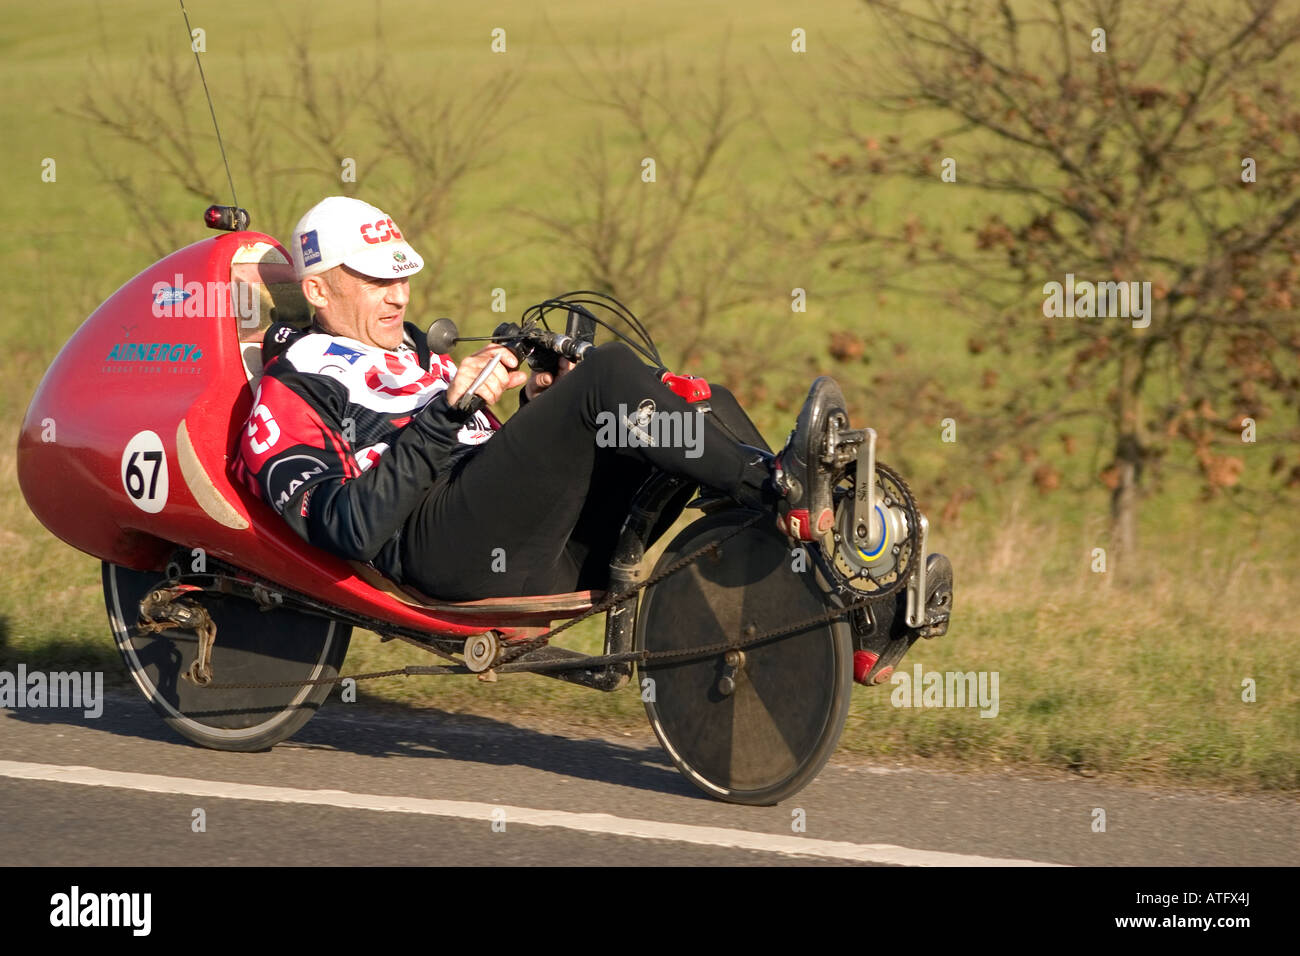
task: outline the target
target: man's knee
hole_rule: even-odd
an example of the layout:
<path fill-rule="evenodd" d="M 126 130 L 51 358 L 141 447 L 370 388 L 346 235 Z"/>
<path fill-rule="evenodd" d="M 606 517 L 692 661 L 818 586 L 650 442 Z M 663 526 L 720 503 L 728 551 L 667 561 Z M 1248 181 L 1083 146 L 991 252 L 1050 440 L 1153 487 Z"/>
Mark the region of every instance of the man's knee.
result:
<path fill-rule="evenodd" d="M 585 379 L 592 384 L 599 382 L 605 385 L 625 385 L 639 380 L 639 375 L 653 380 L 650 370 L 636 352 L 622 342 L 615 341 L 603 344 L 588 351 L 572 374 L 583 372 Z"/>
<path fill-rule="evenodd" d="M 614 341 L 603 344 L 584 355 L 583 365 L 594 360 L 601 366 L 622 367 L 633 365 L 644 367 L 644 363 L 638 355 L 625 343 L 621 341 Z"/>
<path fill-rule="evenodd" d="M 715 422 L 737 442 L 770 451 L 767 442 L 729 389 L 722 385 L 710 383 L 712 394 L 709 400 Z"/>
<path fill-rule="evenodd" d="M 731 391 L 725 386 L 711 382 L 709 383 L 711 394 L 709 401 L 711 405 L 716 406 L 720 405 L 732 409 L 740 409 L 739 402 Z"/>

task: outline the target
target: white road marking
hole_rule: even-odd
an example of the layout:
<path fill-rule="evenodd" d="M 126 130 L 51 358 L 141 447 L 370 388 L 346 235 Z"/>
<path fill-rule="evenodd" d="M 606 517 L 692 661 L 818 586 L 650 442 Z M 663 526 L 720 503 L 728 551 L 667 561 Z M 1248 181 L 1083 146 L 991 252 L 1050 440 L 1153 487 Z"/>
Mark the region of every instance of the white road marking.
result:
<path fill-rule="evenodd" d="M 337 790 L 309 790 L 116 771 L 80 766 L 67 766 L 0 760 L 0 777 L 213 798 L 327 806 L 348 809 L 419 814 L 491 822 L 493 810 L 504 810 L 507 825 L 550 827 L 629 838 L 659 840 L 810 857 L 907 866 L 1056 866 L 1029 860 L 996 858 L 908 848 L 884 844 L 858 844 L 742 830 L 617 817 L 609 814 L 543 810 L 486 803 L 355 793 Z"/>

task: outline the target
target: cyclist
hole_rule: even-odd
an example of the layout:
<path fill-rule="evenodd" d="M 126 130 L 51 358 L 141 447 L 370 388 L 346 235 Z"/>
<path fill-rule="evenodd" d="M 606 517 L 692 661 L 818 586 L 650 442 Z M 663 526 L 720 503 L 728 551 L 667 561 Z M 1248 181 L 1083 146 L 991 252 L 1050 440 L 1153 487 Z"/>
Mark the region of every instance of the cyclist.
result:
<path fill-rule="evenodd" d="M 830 480 L 811 463 L 827 417 L 844 403 L 837 387 L 826 377 L 816 382 L 785 450 L 775 457 L 729 391 L 713 385 L 707 414 L 675 393 L 627 346 L 617 342 L 590 349 L 579 364 L 527 375 L 509 349 L 492 343 L 457 364 L 445 355 L 431 354 L 419 329 L 405 321 L 410 279 L 424 264 L 387 213 L 351 197 L 329 197 L 306 212 L 293 232 L 291 253 L 304 296 L 316 313 L 308 330 L 273 324 L 264 338 L 264 370 L 232 470 L 310 543 L 350 560 L 366 562 L 386 576 L 445 601 L 546 594 L 605 587 L 611 553 L 632 496 L 653 468 L 678 474 L 748 507 L 779 512 L 778 524 L 794 539 L 815 540 L 831 533 Z M 455 403 L 498 355 L 500 362 L 475 392 L 491 406 L 509 390 L 523 386 L 520 410 L 504 424 L 488 411 L 460 412 Z M 672 430 L 649 428 L 657 414 L 696 429 L 693 442 L 654 440 Z M 600 440 L 610 422 L 649 441 Z"/>

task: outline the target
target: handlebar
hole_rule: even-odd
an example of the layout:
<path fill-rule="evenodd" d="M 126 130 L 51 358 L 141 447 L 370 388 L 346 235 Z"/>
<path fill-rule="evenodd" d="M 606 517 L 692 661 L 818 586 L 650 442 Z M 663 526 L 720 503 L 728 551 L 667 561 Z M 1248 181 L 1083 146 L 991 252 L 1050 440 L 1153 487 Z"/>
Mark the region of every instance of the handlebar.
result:
<path fill-rule="evenodd" d="M 557 373 L 560 358 L 565 358 L 577 365 L 594 343 L 573 336 L 536 327 L 521 327 L 512 321 L 497 325 L 491 339 L 511 351 L 520 362 L 527 360 L 533 370 Z M 499 356 L 487 365 L 457 402 L 457 408 L 473 413 L 484 407 L 485 401 L 475 393 L 500 361 Z M 434 336 L 432 328 L 429 336 L 432 344 Z"/>
<path fill-rule="evenodd" d="M 534 328 L 520 331 L 520 338 L 535 343 L 545 352 L 553 353 L 553 356 L 537 355 L 535 350 L 527 356 L 533 368 L 539 368 L 534 359 L 541 362 L 554 358 L 564 358 L 576 364 L 582 360 L 587 350 L 593 347 L 593 343 L 567 334 Z"/>

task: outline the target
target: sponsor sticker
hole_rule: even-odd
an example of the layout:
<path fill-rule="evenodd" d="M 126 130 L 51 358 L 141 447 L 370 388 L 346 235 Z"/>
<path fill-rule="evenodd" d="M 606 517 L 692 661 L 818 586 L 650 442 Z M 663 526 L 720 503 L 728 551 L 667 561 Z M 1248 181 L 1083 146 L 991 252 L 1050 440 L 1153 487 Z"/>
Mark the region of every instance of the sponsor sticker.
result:
<path fill-rule="evenodd" d="M 306 481 L 327 471 L 326 463 L 316 457 L 305 455 L 290 455 L 276 462 L 267 473 L 264 485 L 273 497 L 273 506 L 277 512 L 282 513 L 289 500 Z"/>
<path fill-rule="evenodd" d="M 340 343 L 334 342 L 329 345 L 325 351 L 324 355 L 338 356 L 346 360 L 349 365 L 353 364 L 364 355 L 361 351 L 346 346 Z"/>
<path fill-rule="evenodd" d="M 168 495 L 168 471 L 165 450 L 160 436 L 152 430 L 145 430 L 138 433 L 129 440 L 122 454 L 120 472 L 123 487 L 132 503 L 146 513 L 156 514 L 162 510 L 166 503 Z"/>
<path fill-rule="evenodd" d="M 164 362 L 175 363 L 196 362 L 203 357 L 201 350 L 195 343 L 143 343 L 129 342 L 114 345 L 106 357 L 106 361 L 119 362 Z"/>
<path fill-rule="evenodd" d="M 300 236 L 300 244 L 304 266 L 309 266 L 321 260 L 317 230 L 310 230 Z"/>
<path fill-rule="evenodd" d="M 184 289 L 173 286 L 168 286 L 159 290 L 155 296 L 154 301 L 154 305 L 160 307 L 171 306 L 183 302 L 190 297 L 193 293 Z"/>
<path fill-rule="evenodd" d="M 391 218 L 386 218 L 373 223 L 368 223 L 360 225 L 360 235 L 367 244 L 374 244 L 403 239 L 402 235 Z"/>
<path fill-rule="evenodd" d="M 635 421 L 638 426 L 644 427 L 648 425 L 654 416 L 656 409 L 656 403 L 651 399 L 647 398 L 640 403 L 635 414 Z"/>

